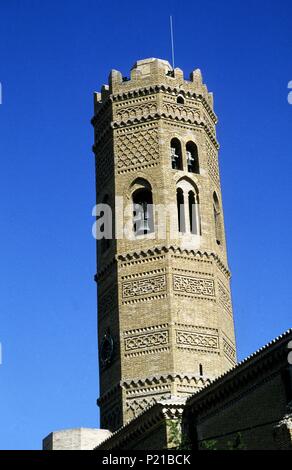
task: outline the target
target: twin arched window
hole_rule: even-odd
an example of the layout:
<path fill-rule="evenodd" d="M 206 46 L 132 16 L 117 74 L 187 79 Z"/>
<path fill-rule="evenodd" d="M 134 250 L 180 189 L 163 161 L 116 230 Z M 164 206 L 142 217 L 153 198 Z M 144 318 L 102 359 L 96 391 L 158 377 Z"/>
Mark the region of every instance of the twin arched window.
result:
<path fill-rule="evenodd" d="M 179 181 L 176 194 L 177 200 L 178 229 L 180 233 L 190 233 L 194 235 L 201 235 L 200 207 L 199 206 L 199 193 L 197 187 L 188 181 L 184 179 Z"/>
<path fill-rule="evenodd" d="M 178 229 L 179 233 L 190 233 L 194 235 L 202 235 L 201 227 L 200 210 L 199 192 L 195 184 L 187 178 L 182 178 L 177 184 L 176 197 L 177 207 Z M 133 230 L 136 236 L 154 233 L 154 218 L 152 188 L 150 184 L 142 178 L 138 178 L 134 184 L 134 190 L 132 194 L 133 214 Z M 222 245 L 223 235 L 222 214 L 218 197 L 215 191 L 213 194 L 213 209 L 215 232 L 216 241 L 218 245 Z M 110 246 L 110 239 L 105 236 L 101 241 L 101 252 L 107 251 Z M 109 200 L 108 194 L 103 199 L 103 204 L 108 204 Z M 101 231 L 104 231 L 104 222 L 101 227 Z M 103 212 L 101 215 L 104 216 Z"/>
<path fill-rule="evenodd" d="M 199 206 L 199 193 L 197 187 L 189 180 L 184 178 L 178 182 L 176 194 L 177 202 L 178 229 L 180 233 L 189 233 L 195 235 L 201 235 L 200 207 Z M 152 190 L 151 185 L 144 179 L 137 179 L 134 184 L 135 188 L 132 194 L 133 214 L 133 231 L 136 236 L 148 234 L 154 232 L 154 216 Z"/>
<path fill-rule="evenodd" d="M 194 142 L 190 141 L 186 144 L 186 148 L 187 168 L 188 172 L 195 173 L 199 174 L 199 167 L 198 150 L 197 146 Z M 178 138 L 173 138 L 170 145 L 171 149 L 171 161 L 172 169 L 179 170 L 183 170 L 183 166 L 182 151 L 181 143 Z"/>

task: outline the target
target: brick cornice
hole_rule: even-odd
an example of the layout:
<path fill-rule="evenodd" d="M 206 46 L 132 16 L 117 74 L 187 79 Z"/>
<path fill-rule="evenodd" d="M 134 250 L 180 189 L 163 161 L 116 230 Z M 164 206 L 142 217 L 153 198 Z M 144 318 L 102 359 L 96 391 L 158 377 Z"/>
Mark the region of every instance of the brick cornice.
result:
<path fill-rule="evenodd" d="M 175 245 L 170 245 L 168 246 L 158 246 L 152 249 L 143 250 L 135 251 L 130 252 L 116 255 L 117 262 L 118 261 L 124 262 L 146 257 L 169 253 L 191 255 L 194 257 L 198 256 L 202 258 L 213 259 L 219 266 L 229 279 L 232 276 L 229 269 L 223 261 L 217 254 L 212 251 L 206 250 L 187 250 Z"/>
<path fill-rule="evenodd" d="M 120 449 L 126 449 L 128 443 L 132 443 L 137 439 L 152 430 L 159 424 L 164 421 L 171 419 L 181 419 L 184 409 L 184 399 L 175 399 L 171 400 L 166 400 L 158 402 L 150 408 L 147 409 L 138 416 L 115 432 L 93 450 Z"/>

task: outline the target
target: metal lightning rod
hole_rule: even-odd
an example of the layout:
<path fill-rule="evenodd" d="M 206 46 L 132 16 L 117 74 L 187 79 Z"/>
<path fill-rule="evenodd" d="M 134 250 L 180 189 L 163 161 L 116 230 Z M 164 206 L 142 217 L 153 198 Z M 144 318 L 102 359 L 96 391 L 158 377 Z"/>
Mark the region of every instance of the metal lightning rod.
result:
<path fill-rule="evenodd" d="M 173 70 L 175 65 L 174 60 L 174 43 L 173 26 L 173 19 L 171 15 L 170 18 L 170 27 L 171 41 L 172 57 L 172 64 Z"/>

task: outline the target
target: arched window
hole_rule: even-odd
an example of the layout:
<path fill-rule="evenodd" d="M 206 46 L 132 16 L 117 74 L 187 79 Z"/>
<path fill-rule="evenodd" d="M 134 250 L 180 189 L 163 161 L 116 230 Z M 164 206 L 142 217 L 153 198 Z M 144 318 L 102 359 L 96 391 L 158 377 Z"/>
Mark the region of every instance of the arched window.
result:
<path fill-rule="evenodd" d="M 103 232 L 104 236 L 100 241 L 100 247 L 101 253 L 103 253 L 107 251 L 110 247 L 111 241 L 111 234 L 110 236 L 108 232 L 112 230 L 111 229 L 112 220 L 110 220 L 110 214 L 105 210 L 99 215 L 104 218 L 104 221 L 100 228 L 101 232 Z M 109 196 L 105 195 L 102 201 L 102 204 L 109 205 Z"/>
<path fill-rule="evenodd" d="M 198 151 L 197 147 L 195 143 L 191 141 L 187 143 L 186 148 L 187 161 L 188 169 L 189 172 L 199 174 L 199 166 Z"/>
<path fill-rule="evenodd" d="M 181 145 L 180 141 L 176 138 L 173 138 L 171 141 L 171 164 L 173 169 L 177 170 L 181 170 L 183 169 L 182 160 L 182 154 Z"/>
<path fill-rule="evenodd" d="M 222 226 L 221 213 L 219 201 L 216 192 L 214 192 L 213 195 L 213 211 L 214 215 L 215 233 L 216 241 L 219 246 L 222 242 Z"/>
<path fill-rule="evenodd" d="M 188 193 L 189 216 L 190 224 L 190 232 L 193 234 L 197 235 L 201 235 L 200 213 L 199 210 L 199 197 L 197 193 L 192 190 Z"/>
<path fill-rule="evenodd" d="M 183 233 L 187 232 L 196 235 L 201 235 L 200 207 L 199 204 L 199 193 L 197 188 L 193 182 L 187 178 L 182 178 L 177 184 L 177 193 L 176 191 L 177 202 L 178 224 L 179 232 Z"/>
<path fill-rule="evenodd" d="M 135 190 L 132 196 L 133 206 L 133 228 L 135 235 L 142 235 L 154 232 L 153 204 L 152 192 L 150 185 L 146 184 L 142 187 Z"/>
<path fill-rule="evenodd" d="M 179 95 L 177 98 L 177 103 L 180 104 L 184 104 L 184 100 L 183 96 Z"/>
<path fill-rule="evenodd" d="M 176 197 L 177 195 L 177 204 L 178 224 L 178 228 L 179 232 L 183 233 L 186 231 L 185 220 L 185 215 L 184 200 L 184 196 L 183 189 L 179 188 L 178 187 Z"/>

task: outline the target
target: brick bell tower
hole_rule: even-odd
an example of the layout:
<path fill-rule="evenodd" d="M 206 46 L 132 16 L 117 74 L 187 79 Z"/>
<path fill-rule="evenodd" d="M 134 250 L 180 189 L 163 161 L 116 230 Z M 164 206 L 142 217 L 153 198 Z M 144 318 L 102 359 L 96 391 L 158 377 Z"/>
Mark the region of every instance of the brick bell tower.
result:
<path fill-rule="evenodd" d="M 93 120 L 97 202 L 109 205 L 113 212 L 112 221 L 106 210 L 100 213 L 98 219 L 101 228 L 113 226 L 113 237 L 103 238 L 97 243 L 98 331 L 100 375 L 100 391 L 101 427 L 116 430 L 158 399 L 187 396 L 209 383 L 213 379 L 237 363 L 230 286 L 230 274 L 227 261 L 222 202 L 218 161 L 218 143 L 216 137 L 217 118 L 213 110 L 213 97 L 202 81 L 200 70 L 193 71 L 187 81 L 179 68 L 173 69 L 167 61 L 153 58 L 136 62 L 128 79 L 115 69 L 110 73 L 109 84 L 102 87 L 101 93 L 95 93 Z M 124 213 L 133 237 L 115 237 L 123 212 L 118 197 L 130 209 Z M 163 221 L 155 209 L 157 205 L 171 209 L 165 223 L 165 237 L 158 237 L 158 231 Z"/>

